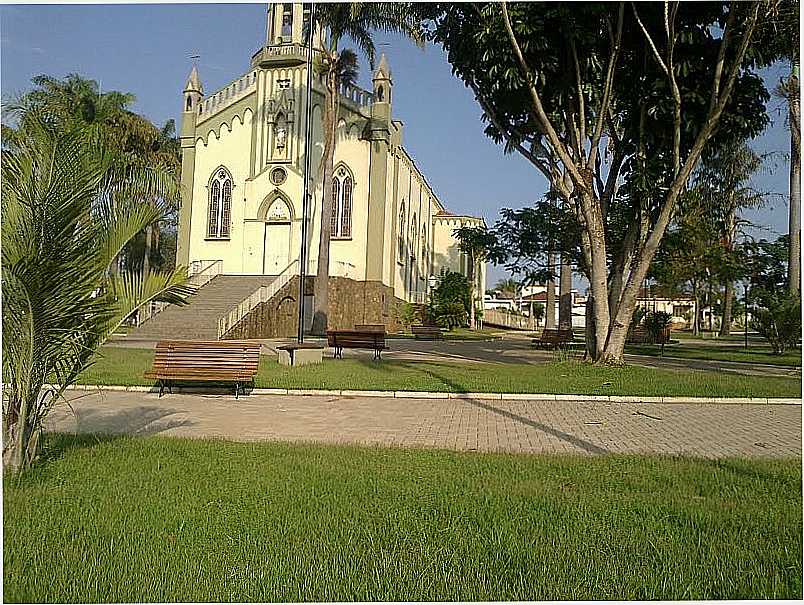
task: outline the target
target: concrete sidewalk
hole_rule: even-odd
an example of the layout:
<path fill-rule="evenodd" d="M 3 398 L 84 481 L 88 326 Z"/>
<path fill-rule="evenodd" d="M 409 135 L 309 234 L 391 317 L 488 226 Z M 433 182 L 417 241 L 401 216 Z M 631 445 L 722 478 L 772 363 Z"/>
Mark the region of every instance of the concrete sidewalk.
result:
<path fill-rule="evenodd" d="M 153 393 L 68 391 L 66 395 L 75 414 L 64 403 L 55 408 L 47 420 L 47 429 L 56 431 L 167 435 L 190 437 L 217 437 L 239 440 L 269 440 L 390 445 L 410 447 L 431 447 L 470 451 L 597 454 L 618 453 L 659 453 L 707 457 L 748 456 L 774 457 L 801 456 L 801 405 L 741 405 L 560 401 L 498 401 L 463 399 L 399 399 L 380 397 L 251 395 L 235 400 L 234 396 L 179 394 L 158 397 Z"/>

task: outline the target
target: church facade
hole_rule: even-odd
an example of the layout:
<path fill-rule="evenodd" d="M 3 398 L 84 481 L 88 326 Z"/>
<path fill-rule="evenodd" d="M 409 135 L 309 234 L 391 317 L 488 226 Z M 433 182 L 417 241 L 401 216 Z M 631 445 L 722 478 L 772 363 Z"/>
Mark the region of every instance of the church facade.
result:
<path fill-rule="evenodd" d="M 279 3 L 268 6 L 266 44 L 253 55 L 249 70 L 218 91 L 206 96 L 195 65 L 184 88 L 181 125 L 182 167 L 182 203 L 179 222 L 177 263 L 192 267 L 219 260 L 224 274 L 277 276 L 290 273 L 298 276 L 302 233 L 303 173 L 307 152 L 314 181 L 308 212 L 305 275 L 316 275 L 323 185 L 333 189 L 329 276 L 382 285 L 383 290 L 398 301 L 425 303 L 429 286 L 443 268 L 469 274 L 466 258 L 452 232 L 462 225 L 483 225 L 481 217 L 451 215 L 403 144 L 403 123 L 393 117 L 394 81 L 384 54 L 374 74 L 372 92 L 345 85 L 341 91 L 332 183 L 323 184 L 318 176 L 323 147 L 322 114 L 324 84 L 314 77 L 311 117 L 311 149 L 305 149 L 306 115 L 306 47 L 303 33 L 309 15 L 302 4 Z M 481 264 L 475 269 L 475 290 L 480 301 L 485 289 L 485 267 Z M 324 33 L 316 32 L 317 45 Z"/>

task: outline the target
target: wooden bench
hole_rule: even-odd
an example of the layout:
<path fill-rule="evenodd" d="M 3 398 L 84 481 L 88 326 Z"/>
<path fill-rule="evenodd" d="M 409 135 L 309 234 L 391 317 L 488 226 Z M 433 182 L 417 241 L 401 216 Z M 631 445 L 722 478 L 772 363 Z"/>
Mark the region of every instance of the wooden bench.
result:
<path fill-rule="evenodd" d="M 573 331 L 570 329 L 554 329 L 544 329 L 540 337 L 533 340 L 532 343 L 539 348 L 555 348 L 572 343 L 574 339 Z"/>
<path fill-rule="evenodd" d="M 368 349 L 373 350 L 374 354 L 373 360 L 381 360 L 381 352 L 387 348 L 385 341 L 385 331 L 380 332 L 375 330 L 366 331 L 364 330 L 328 330 L 327 337 L 328 346 L 334 348 L 334 354 L 335 358 L 342 358 L 344 348 Z"/>
<path fill-rule="evenodd" d="M 626 339 L 626 343 L 631 344 L 667 344 L 670 340 L 670 328 L 665 328 L 656 338 L 643 326 L 638 326 L 628 331 Z"/>
<path fill-rule="evenodd" d="M 443 333 L 440 327 L 436 326 L 412 325 L 410 330 L 416 339 L 420 339 L 435 340 L 443 338 Z"/>
<path fill-rule="evenodd" d="M 386 329 L 385 325 L 381 324 L 357 324 L 354 328 L 355 331 L 364 332 L 378 332 L 385 333 Z"/>
<path fill-rule="evenodd" d="M 238 341 L 159 341 L 156 346 L 154 362 L 152 368 L 144 374 L 145 378 L 158 380 L 160 384 L 159 397 L 163 394 L 165 387 L 172 393 L 172 386 L 176 381 L 209 382 L 231 382 L 235 384 L 235 395 L 237 399 L 243 384 L 253 383 L 253 379 L 258 370 L 261 343 Z"/>

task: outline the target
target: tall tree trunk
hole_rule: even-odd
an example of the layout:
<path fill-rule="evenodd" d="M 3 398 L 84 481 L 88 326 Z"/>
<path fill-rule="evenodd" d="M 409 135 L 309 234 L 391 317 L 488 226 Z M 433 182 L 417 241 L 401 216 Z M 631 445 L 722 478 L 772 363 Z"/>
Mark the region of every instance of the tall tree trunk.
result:
<path fill-rule="evenodd" d="M 468 263 L 467 269 L 470 293 L 469 327 L 471 330 L 475 330 L 475 299 L 476 295 L 475 290 L 475 261 L 474 254 L 470 252 L 467 259 Z"/>
<path fill-rule="evenodd" d="M 311 332 L 316 335 L 325 335 L 328 325 L 328 301 L 329 267 L 332 211 L 332 183 L 337 117 L 338 96 L 336 76 L 335 71 L 331 70 L 326 75 L 326 95 L 324 111 L 322 116 L 324 139 L 324 148 L 322 160 L 322 188 L 323 188 L 317 270 L 314 288 L 314 312 Z"/>
<path fill-rule="evenodd" d="M 546 285 L 546 297 L 545 320 L 545 329 L 555 329 L 555 324 L 556 298 L 555 293 L 555 282 L 553 277 L 551 276 Z M 552 274 L 555 262 L 555 256 L 551 251 L 547 256 L 548 269 Z"/>
<path fill-rule="evenodd" d="M 789 269 L 788 288 L 791 294 L 800 294 L 801 280 L 800 264 L 801 252 L 801 218 L 800 181 L 801 177 L 800 104 L 798 65 L 794 64 L 787 86 L 791 138 L 789 220 Z"/>
<path fill-rule="evenodd" d="M 700 314 L 700 298 L 699 296 L 697 280 L 693 280 L 692 284 L 694 303 L 693 315 L 692 320 L 692 331 L 694 336 L 698 336 L 700 332 L 700 324 L 699 320 Z"/>
<path fill-rule="evenodd" d="M 144 255 L 142 269 L 143 276 L 147 276 L 150 272 L 150 258 L 152 245 L 153 231 L 152 232 L 153 226 L 152 225 L 148 225 L 145 230 L 145 238 Z"/>
<path fill-rule="evenodd" d="M 597 349 L 595 336 L 594 307 L 593 299 L 591 294 L 587 293 L 587 299 L 585 307 L 585 333 L 586 359 L 593 360 L 595 359 L 593 354 Z"/>
<path fill-rule="evenodd" d="M 559 289 L 559 329 L 572 329 L 572 284 L 571 265 L 566 256 L 562 253 L 561 258 Z"/>
<path fill-rule="evenodd" d="M 724 336 L 729 335 L 732 321 L 732 311 L 733 303 L 734 285 L 732 281 L 728 280 L 724 285 L 723 297 L 723 307 L 722 320 L 719 332 L 719 336 Z"/>
<path fill-rule="evenodd" d="M 732 302 L 734 290 L 734 281 L 729 277 L 724 281 L 722 315 L 722 319 L 719 331 L 719 336 L 725 336 L 730 334 L 732 318 Z M 734 243 L 736 236 L 736 207 L 733 201 L 734 196 L 734 192 L 730 192 L 730 198 L 731 202 L 726 224 L 726 248 L 729 255 L 733 254 Z"/>

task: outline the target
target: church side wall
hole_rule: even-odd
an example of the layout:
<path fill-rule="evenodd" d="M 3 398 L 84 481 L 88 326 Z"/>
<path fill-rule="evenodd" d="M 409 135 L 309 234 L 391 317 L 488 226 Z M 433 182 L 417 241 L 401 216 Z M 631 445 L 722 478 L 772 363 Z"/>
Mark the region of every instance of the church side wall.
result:
<path fill-rule="evenodd" d="M 243 221 L 245 210 L 245 182 L 249 175 L 249 161 L 253 113 L 251 109 L 243 111 L 242 124 L 239 116 L 232 119 L 228 125 L 202 123 L 197 130 L 193 192 L 194 210 L 192 214 L 190 228 L 190 261 L 223 259 L 223 273 L 244 273 L 243 245 L 244 241 Z M 207 239 L 208 213 L 208 184 L 215 171 L 223 165 L 231 174 L 233 180 L 230 239 L 218 240 Z M 212 131 L 218 127 L 218 134 Z"/>

